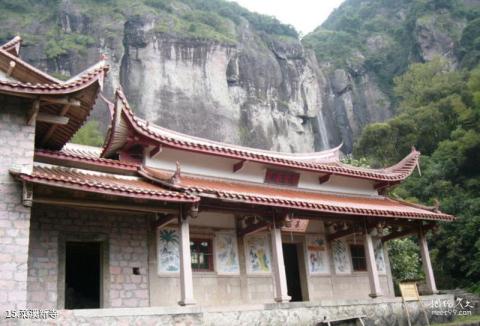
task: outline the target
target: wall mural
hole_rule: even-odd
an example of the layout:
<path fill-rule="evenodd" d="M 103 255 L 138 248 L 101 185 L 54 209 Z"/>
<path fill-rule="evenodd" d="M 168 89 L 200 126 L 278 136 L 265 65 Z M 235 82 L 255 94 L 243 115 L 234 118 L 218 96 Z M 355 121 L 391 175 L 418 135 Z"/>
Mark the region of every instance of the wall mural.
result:
<path fill-rule="evenodd" d="M 329 273 L 329 267 L 327 251 L 326 242 L 324 236 L 311 236 L 306 238 L 307 244 L 307 255 L 308 269 L 310 274 L 320 274 Z"/>
<path fill-rule="evenodd" d="M 179 272 L 180 267 L 179 248 L 179 234 L 177 229 L 169 228 L 157 229 L 157 244 L 158 266 L 158 273 L 172 273 Z"/>
<path fill-rule="evenodd" d="M 239 274 L 239 265 L 238 254 L 237 239 L 234 233 L 219 232 L 215 234 L 216 255 L 216 266 L 218 274 Z"/>
<path fill-rule="evenodd" d="M 271 270 L 271 262 L 270 249 L 268 245 L 267 236 L 266 235 L 262 236 L 253 236 L 245 238 L 245 245 L 247 268 L 247 273 L 269 273 Z"/>
<path fill-rule="evenodd" d="M 332 242 L 333 260 L 334 260 L 335 272 L 338 274 L 347 274 L 351 273 L 351 267 L 350 263 L 348 247 L 344 240 L 336 240 Z"/>
<path fill-rule="evenodd" d="M 385 259 L 384 255 L 383 244 L 381 240 L 377 238 L 373 238 L 374 251 L 375 259 L 377 267 L 379 274 L 386 274 L 386 270 Z"/>

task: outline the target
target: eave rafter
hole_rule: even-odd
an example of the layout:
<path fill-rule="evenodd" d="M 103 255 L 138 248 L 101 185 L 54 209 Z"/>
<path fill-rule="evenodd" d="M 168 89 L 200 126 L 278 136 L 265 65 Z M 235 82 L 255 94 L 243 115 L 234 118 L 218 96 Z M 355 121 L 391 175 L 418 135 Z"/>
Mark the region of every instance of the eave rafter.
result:
<path fill-rule="evenodd" d="M 412 227 L 408 227 L 404 228 L 394 231 L 387 235 L 382 237 L 382 241 L 384 242 L 409 236 L 418 234 L 422 229 L 425 233 L 426 232 L 433 229 L 433 230 L 437 227 L 437 223 L 430 223 L 426 224 L 419 224 L 415 225 Z"/>
<path fill-rule="evenodd" d="M 159 216 L 154 225 L 156 229 L 157 228 L 161 228 L 165 227 L 170 224 L 174 222 L 178 219 L 178 215 L 170 214 L 164 214 L 160 216 Z"/>
<path fill-rule="evenodd" d="M 37 97 L 33 100 L 31 109 L 28 111 L 27 118 L 27 125 L 33 125 L 34 121 L 47 123 L 52 124 L 44 136 L 42 140 L 42 144 L 45 144 L 50 138 L 52 136 L 58 125 L 67 125 L 71 119 L 65 116 L 67 114 L 71 107 L 81 107 L 81 102 L 75 99 L 67 98 L 63 97 L 59 98 L 49 97 L 42 97 Z M 58 114 L 53 114 L 39 111 L 44 104 L 64 105 Z"/>
<path fill-rule="evenodd" d="M 344 230 L 340 230 L 331 234 L 327 235 L 327 240 L 330 242 L 347 236 L 356 233 L 358 233 L 358 229 L 357 229 L 354 227 L 351 226 Z"/>
<path fill-rule="evenodd" d="M 252 224 L 238 231 L 238 235 L 241 237 L 254 234 L 268 229 L 270 227 L 271 223 L 266 221 L 259 221 L 258 223 L 254 224 Z"/>

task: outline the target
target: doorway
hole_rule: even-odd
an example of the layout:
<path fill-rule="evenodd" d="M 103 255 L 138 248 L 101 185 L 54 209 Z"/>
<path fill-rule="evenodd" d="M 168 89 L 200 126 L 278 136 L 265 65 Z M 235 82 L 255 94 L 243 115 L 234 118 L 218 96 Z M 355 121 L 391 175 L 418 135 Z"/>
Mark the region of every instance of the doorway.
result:
<path fill-rule="evenodd" d="M 299 267 L 298 246 L 295 244 L 283 243 L 283 250 L 284 260 L 288 291 L 288 295 L 291 296 L 291 301 L 303 301 L 301 279 Z"/>
<path fill-rule="evenodd" d="M 75 309 L 100 308 L 101 284 L 101 242 L 66 242 L 65 247 L 65 309 Z"/>

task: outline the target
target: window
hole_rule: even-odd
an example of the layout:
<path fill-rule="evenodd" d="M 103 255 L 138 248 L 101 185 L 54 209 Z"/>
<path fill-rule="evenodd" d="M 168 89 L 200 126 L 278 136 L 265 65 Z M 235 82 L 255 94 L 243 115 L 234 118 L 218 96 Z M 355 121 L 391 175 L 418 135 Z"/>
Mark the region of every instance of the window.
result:
<path fill-rule="evenodd" d="M 192 270 L 197 272 L 206 271 L 214 271 L 213 264 L 213 254 L 212 239 L 190 239 L 191 257 L 191 262 Z"/>
<path fill-rule="evenodd" d="M 351 256 L 352 260 L 353 271 L 367 271 L 366 259 L 365 254 L 365 250 L 363 245 L 350 245 Z"/>
<path fill-rule="evenodd" d="M 299 181 L 300 175 L 301 174 L 289 171 L 277 170 L 267 169 L 265 177 L 265 183 L 292 186 L 297 186 Z"/>

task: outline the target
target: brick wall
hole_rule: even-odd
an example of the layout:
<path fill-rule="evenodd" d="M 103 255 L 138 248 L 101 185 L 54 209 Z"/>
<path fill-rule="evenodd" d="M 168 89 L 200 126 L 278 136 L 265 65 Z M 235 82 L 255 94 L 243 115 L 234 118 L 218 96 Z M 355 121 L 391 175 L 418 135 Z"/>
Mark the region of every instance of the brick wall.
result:
<path fill-rule="evenodd" d="M 64 255 L 62 251 L 62 243 L 71 239 L 90 241 L 94 239 L 105 240 L 106 248 L 106 259 L 108 266 L 104 265 L 104 307 L 144 307 L 149 306 L 148 273 L 148 255 L 147 234 L 149 225 L 147 216 L 106 212 L 102 211 L 57 207 L 57 206 L 39 205 L 35 204 L 32 209 L 30 249 L 28 276 L 28 308 L 61 308 L 63 299 L 62 281 L 65 277 L 60 269 Z M 133 267 L 140 267 L 140 275 L 133 275 Z"/>
<path fill-rule="evenodd" d="M 0 311 L 25 308 L 26 304 L 28 245 L 29 241 L 30 209 L 22 205 L 22 185 L 9 175 L 9 169 L 15 166 L 31 169 L 33 161 L 35 127 L 26 125 L 25 110 L 8 102 L 4 98 L 0 98 L 0 202 Z"/>

